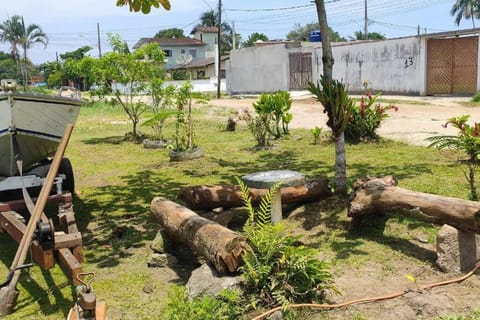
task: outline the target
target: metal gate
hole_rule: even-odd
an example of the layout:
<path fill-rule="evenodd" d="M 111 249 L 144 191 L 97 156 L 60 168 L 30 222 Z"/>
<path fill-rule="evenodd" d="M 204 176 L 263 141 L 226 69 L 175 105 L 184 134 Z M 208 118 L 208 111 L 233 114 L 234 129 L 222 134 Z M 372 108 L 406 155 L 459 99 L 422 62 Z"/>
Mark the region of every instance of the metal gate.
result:
<path fill-rule="evenodd" d="M 312 81 L 312 53 L 294 52 L 296 53 L 289 53 L 289 69 L 290 73 L 289 90 L 304 90 L 308 88 L 308 83 Z"/>
<path fill-rule="evenodd" d="M 429 39 L 427 42 L 427 95 L 442 94 L 475 94 L 477 90 L 477 75 L 478 53 L 478 36 L 472 37 L 465 37 L 442 39 Z"/>

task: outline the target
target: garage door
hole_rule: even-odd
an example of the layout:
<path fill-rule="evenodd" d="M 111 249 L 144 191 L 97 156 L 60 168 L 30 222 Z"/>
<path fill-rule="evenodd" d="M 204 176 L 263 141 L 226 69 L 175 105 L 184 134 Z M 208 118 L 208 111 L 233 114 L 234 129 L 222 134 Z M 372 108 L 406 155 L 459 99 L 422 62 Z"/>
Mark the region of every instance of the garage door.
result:
<path fill-rule="evenodd" d="M 477 75 L 478 53 L 478 37 L 457 37 L 459 38 L 437 39 L 429 39 L 427 42 L 427 95 L 442 94 L 475 94 L 477 90 Z"/>

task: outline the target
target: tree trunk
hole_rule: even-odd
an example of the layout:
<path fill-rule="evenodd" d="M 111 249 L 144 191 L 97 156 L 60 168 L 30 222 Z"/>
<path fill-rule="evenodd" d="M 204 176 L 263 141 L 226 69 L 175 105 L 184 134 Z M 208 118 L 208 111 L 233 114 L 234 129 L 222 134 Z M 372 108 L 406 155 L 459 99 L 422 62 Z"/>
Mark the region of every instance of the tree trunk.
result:
<path fill-rule="evenodd" d="M 204 257 L 211 262 L 217 271 L 222 274 L 229 272 L 234 272 L 242 264 L 242 260 L 241 256 L 244 250 L 249 249 L 245 237 L 222 226 L 199 216 L 194 212 L 176 203 L 161 197 L 156 197 L 151 201 L 150 214 L 153 220 L 159 222 L 172 239 L 188 245 L 195 253 Z"/>
<path fill-rule="evenodd" d="M 222 185 L 218 186 L 191 186 L 180 189 L 179 197 L 185 202 L 189 208 L 194 209 L 209 210 L 220 207 L 226 208 L 243 206 L 242 193 L 239 186 L 231 185 Z M 304 185 L 293 187 L 285 187 L 281 188 L 281 196 L 282 204 L 297 203 L 303 203 L 320 199 L 331 196 L 331 192 L 326 178 L 309 179 Z M 249 192 L 254 206 L 258 205 L 261 201 L 262 197 L 267 193 L 268 189 L 263 189 L 249 188 Z"/>
<path fill-rule="evenodd" d="M 344 132 L 341 132 L 339 136 L 335 138 L 335 186 L 334 191 L 335 189 L 335 194 L 340 195 L 347 195 L 346 168 L 346 152 L 345 145 Z"/>
<path fill-rule="evenodd" d="M 315 0 L 320 29 L 322 40 L 322 54 L 323 74 L 330 82 L 333 78 L 333 67 L 334 61 L 330 41 L 330 35 L 325 7 L 324 0 Z"/>
<path fill-rule="evenodd" d="M 423 214 L 415 217 L 429 222 L 433 221 L 438 224 L 447 224 L 459 229 L 470 232 L 480 233 L 480 203 L 478 202 L 454 198 L 446 197 L 408 190 L 396 187 L 396 182 L 390 175 L 382 178 L 368 177 L 362 180 L 357 180 L 354 185 L 355 192 L 354 197 L 349 206 L 348 212 L 348 216 L 353 218 L 352 223 L 353 226 L 357 223 L 359 218 L 365 215 L 389 209 L 399 208 L 419 211 Z"/>

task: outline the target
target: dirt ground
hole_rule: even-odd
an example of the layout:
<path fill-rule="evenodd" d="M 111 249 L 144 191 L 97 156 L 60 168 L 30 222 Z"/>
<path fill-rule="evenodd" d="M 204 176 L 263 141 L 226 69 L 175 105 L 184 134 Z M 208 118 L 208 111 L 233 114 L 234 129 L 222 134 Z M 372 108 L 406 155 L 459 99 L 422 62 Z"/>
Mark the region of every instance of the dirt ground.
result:
<path fill-rule="evenodd" d="M 451 315 L 471 314 L 472 310 L 480 310 L 480 301 L 478 295 L 480 284 L 478 273 L 459 284 L 453 284 L 419 292 L 415 284 L 406 279 L 405 275 L 415 275 L 419 286 L 462 276 L 461 274 L 443 273 L 435 266 L 436 252 L 435 244 L 413 241 L 417 251 L 413 258 L 391 257 L 397 261 L 388 267 L 377 262 L 369 262 L 335 271 L 335 284 L 342 294 L 329 296 L 329 303 L 340 303 L 351 300 L 381 296 L 408 290 L 404 296 L 379 302 L 363 304 L 332 310 L 325 314 L 313 312 L 310 319 L 380 319 L 384 320 L 443 319 Z M 435 135 L 457 133 L 453 127 L 441 127 L 450 117 L 470 114 L 472 122 L 480 119 L 480 108 L 466 106 L 470 98 L 456 97 L 416 97 L 382 96 L 382 98 L 397 101 L 398 112 L 389 112 L 390 116 L 383 124 L 378 133 L 383 137 L 397 140 L 416 145 L 427 145 L 425 138 Z M 316 126 L 322 126 L 326 131 L 326 115 L 322 113 L 323 107 L 305 92 L 295 95 L 292 107 L 293 119 L 289 127 L 310 129 Z M 235 98 L 228 100 L 214 100 L 209 102 L 215 106 L 227 106 L 239 111 L 250 108 L 256 98 Z M 304 220 L 315 219 L 309 209 L 288 218 Z M 319 225 L 309 230 L 297 230 L 307 236 L 316 234 L 321 226 Z"/>
<path fill-rule="evenodd" d="M 456 134 L 456 130 L 451 127 L 443 128 L 441 125 L 445 123 L 450 117 L 466 114 L 471 114 L 470 121 L 480 120 L 480 108 L 476 107 L 471 107 L 464 105 L 472 98 L 460 97 L 424 97 L 402 96 L 382 96 L 383 99 L 402 101 L 394 104 L 400 108 L 397 112 L 393 111 L 389 112 L 390 117 L 386 119 L 378 131 L 381 136 L 386 138 L 398 140 L 411 144 L 418 145 L 429 145 L 423 140 L 428 137 L 443 134 Z M 293 102 L 291 110 L 293 115 L 293 119 L 289 126 L 292 128 L 301 128 L 310 129 L 316 126 L 323 127 L 325 131 L 328 128 L 326 124 L 327 116 L 323 112 L 323 107 L 312 96 L 305 92 L 300 92 L 293 95 Z M 247 108 L 251 108 L 253 102 L 257 100 L 256 98 L 234 98 L 227 100 L 211 100 L 209 103 L 215 106 L 228 106 L 240 112 Z"/>

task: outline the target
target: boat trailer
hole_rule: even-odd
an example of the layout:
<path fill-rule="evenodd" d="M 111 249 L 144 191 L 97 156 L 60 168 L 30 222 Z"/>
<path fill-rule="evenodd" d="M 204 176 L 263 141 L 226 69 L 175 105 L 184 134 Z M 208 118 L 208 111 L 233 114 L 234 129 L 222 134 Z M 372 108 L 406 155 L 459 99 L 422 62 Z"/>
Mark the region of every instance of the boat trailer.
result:
<path fill-rule="evenodd" d="M 62 186 L 66 178 L 65 174 L 58 174 L 65 150 L 74 125 L 68 125 L 58 149 L 51 163 L 46 166 L 47 174 L 45 178 L 30 174 L 3 178 L 0 182 L 0 192 L 22 191 L 24 199 L 5 201 L 0 201 L 0 232 L 6 233 L 19 244 L 16 254 L 4 283 L 0 285 L 0 318 L 13 312 L 19 293 L 16 286 L 19 279 L 21 270 L 33 266 L 32 262 L 25 264 L 26 255 L 30 252 L 32 260 L 45 270 L 53 268 L 57 259 L 61 268 L 70 279 L 72 284 L 76 289 L 76 302 L 69 314 L 67 320 L 106 320 L 106 309 L 105 304 L 96 302 L 96 298 L 90 286 L 91 279 L 87 284 L 82 277 L 93 273 L 86 274 L 82 273 L 83 252 L 81 235 L 76 224 L 73 208 L 71 190 L 63 190 Z M 44 208 L 48 204 L 57 206 L 57 215 L 50 219 L 44 212 Z M 41 187 L 38 197 L 33 200 L 26 188 L 37 188 Z M 52 194 L 52 188 L 57 189 Z"/>

